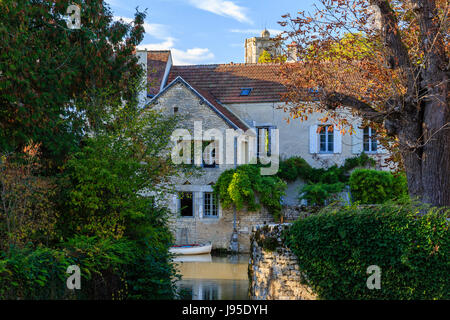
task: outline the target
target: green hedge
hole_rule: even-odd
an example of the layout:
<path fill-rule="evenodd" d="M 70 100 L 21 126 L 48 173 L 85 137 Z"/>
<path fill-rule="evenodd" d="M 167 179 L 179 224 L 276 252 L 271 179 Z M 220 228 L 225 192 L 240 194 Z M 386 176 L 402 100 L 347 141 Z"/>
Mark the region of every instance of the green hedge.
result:
<path fill-rule="evenodd" d="M 404 174 L 393 175 L 391 172 L 366 169 L 357 169 L 352 172 L 349 181 L 353 202 L 357 201 L 362 204 L 378 204 L 383 203 L 389 200 L 397 200 L 405 198 L 408 194 L 407 181 Z"/>
<path fill-rule="evenodd" d="M 39 300 L 44 299 L 93 299 L 97 300 L 152 299 L 173 299 L 173 287 L 175 279 L 173 270 L 166 267 L 170 258 L 166 248 L 165 240 L 160 239 L 159 247 L 150 239 L 143 239 L 146 245 L 145 249 L 140 248 L 135 242 L 123 239 L 100 239 L 96 237 L 76 236 L 63 244 L 58 248 L 49 248 L 41 245 L 36 247 L 31 246 L 22 248 L 13 247 L 7 252 L 0 252 L 0 300 L 11 299 Z M 70 275 L 65 272 L 70 265 L 76 265 L 80 267 L 81 277 L 81 290 L 68 290 L 66 284 L 67 279 Z"/>
<path fill-rule="evenodd" d="M 447 278 L 450 273 L 449 250 L 449 227 L 446 218 L 450 213 L 431 209 L 427 215 L 419 215 L 424 209 L 410 204 L 402 206 L 389 203 L 383 205 L 368 207 L 327 207 L 317 214 L 295 222 L 284 235 L 285 244 L 297 255 L 300 269 L 306 274 L 306 283 L 323 299 L 450 299 L 450 283 Z M 378 265 L 381 269 L 381 289 L 368 289 L 366 283 L 369 276 L 366 272 L 369 265 Z"/>

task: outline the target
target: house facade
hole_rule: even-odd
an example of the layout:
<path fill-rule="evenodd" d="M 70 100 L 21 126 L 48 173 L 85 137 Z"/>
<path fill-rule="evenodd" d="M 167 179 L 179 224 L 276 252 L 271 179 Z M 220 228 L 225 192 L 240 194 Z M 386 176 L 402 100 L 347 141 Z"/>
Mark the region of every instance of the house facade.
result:
<path fill-rule="evenodd" d="M 282 108 L 281 94 L 286 91 L 277 74 L 279 64 L 259 64 L 255 63 L 173 66 L 170 51 L 138 51 L 137 55 L 147 72 L 147 84 L 149 89 L 142 98 L 149 108 L 156 108 L 165 114 L 180 114 L 180 141 L 189 139 L 201 145 L 205 139 L 212 142 L 210 150 L 189 157 L 200 166 L 200 175 L 174 177 L 175 193 L 167 196 L 167 205 L 172 213 L 170 223 L 177 244 L 212 242 L 214 249 L 230 249 L 230 243 L 238 244 L 240 252 L 247 252 L 249 248 L 249 235 L 253 225 L 275 222 L 273 218 L 264 208 L 257 212 L 239 211 L 223 208 L 212 196 L 213 186 L 223 171 L 254 160 L 269 151 L 275 168 L 278 157 L 284 159 L 294 156 L 302 156 L 312 167 L 327 167 L 334 164 L 341 165 L 348 158 L 359 154 L 364 151 L 376 160 L 380 167 L 387 155 L 374 138 L 370 128 L 358 128 L 359 119 L 349 117 L 355 125 L 357 133 L 343 135 L 337 130 L 331 130 L 332 123 L 323 123 L 318 120 L 324 116 L 319 113 L 313 114 L 305 121 L 287 119 L 289 115 Z M 283 202 L 286 207 L 298 205 L 299 190 L 303 181 L 298 181 L 289 184 Z M 248 57 L 246 51 L 246 61 L 255 61 L 254 57 Z M 268 39 L 266 35 L 262 39 L 265 47 Z"/>

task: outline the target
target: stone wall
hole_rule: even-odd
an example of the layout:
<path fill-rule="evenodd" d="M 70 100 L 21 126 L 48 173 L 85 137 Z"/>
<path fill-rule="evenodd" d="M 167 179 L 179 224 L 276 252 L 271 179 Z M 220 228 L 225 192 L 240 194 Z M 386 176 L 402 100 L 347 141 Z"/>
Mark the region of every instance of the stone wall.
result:
<path fill-rule="evenodd" d="M 302 275 L 295 256 L 288 248 L 283 245 L 280 238 L 283 230 L 287 228 L 290 224 L 273 224 L 269 225 L 255 226 L 252 231 L 251 238 L 251 248 L 249 265 L 250 297 L 254 300 L 314 300 L 317 298 L 308 286 L 301 284 Z"/>
<path fill-rule="evenodd" d="M 232 209 L 219 209 L 219 217 L 215 218 L 207 218 L 196 215 L 192 217 L 181 217 L 174 214 L 170 220 L 171 229 L 175 237 L 176 244 L 199 243 L 211 242 L 214 249 L 229 249 L 231 237 L 233 232 L 233 216 L 234 214 Z M 243 210 L 237 212 L 236 227 L 238 233 L 239 253 L 250 253 L 250 236 L 252 228 L 256 225 L 274 223 L 273 216 L 264 209 L 260 211 L 250 212 Z"/>

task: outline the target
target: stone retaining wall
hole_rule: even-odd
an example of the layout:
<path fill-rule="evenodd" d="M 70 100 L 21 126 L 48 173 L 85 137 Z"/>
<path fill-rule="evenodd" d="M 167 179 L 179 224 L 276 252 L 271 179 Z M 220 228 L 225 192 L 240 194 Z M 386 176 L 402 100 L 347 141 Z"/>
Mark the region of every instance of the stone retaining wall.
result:
<path fill-rule="evenodd" d="M 251 236 L 249 269 L 250 295 L 251 299 L 256 300 L 315 300 L 316 296 L 308 286 L 301 284 L 302 275 L 295 256 L 288 248 L 283 245 L 280 238 L 283 230 L 289 226 L 289 224 L 272 224 L 268 225 L 262 225 L 253 227 Z"/>

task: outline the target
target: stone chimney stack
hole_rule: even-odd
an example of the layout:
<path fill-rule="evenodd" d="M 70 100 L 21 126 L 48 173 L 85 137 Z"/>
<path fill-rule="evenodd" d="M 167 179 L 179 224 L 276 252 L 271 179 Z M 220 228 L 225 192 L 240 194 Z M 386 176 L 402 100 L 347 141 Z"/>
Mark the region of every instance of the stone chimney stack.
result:
<path fill-rule="evenodd" d="M 139 105 L 141 106 L 145 105 L 145 104 L 147 100 L 147 67 L 148 69 L 147 62 L 147 50 L 143 49 L 145 50 L 138 50 L 136 51 L 136 55 L 138 59 L 138 63 L 141 65 L 144 70 L 143 83 L 143 89 L 139 94 Z"/>
<path fill-rule="evenodd" d="M 286 62 L 296 62 L 298 61 L 298 57 L 297 44 L 294 40 L 292 43 L 287 46 L 287 58 Z"/>

